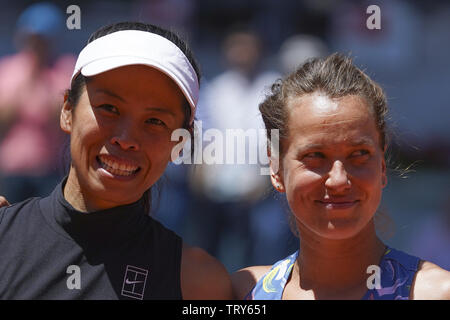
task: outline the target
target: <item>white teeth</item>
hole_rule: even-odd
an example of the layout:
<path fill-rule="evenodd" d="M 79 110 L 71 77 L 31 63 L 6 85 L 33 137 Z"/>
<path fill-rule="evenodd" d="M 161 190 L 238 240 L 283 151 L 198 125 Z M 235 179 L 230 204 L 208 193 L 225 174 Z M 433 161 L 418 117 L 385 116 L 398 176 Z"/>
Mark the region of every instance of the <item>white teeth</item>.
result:
<path fill-rule="evenodd" d="M 102 163 L 102 167 L 109 172 L 115 175 L 126 176 L 128 176 L 134 174 L 134 171 L 124 171 L 111 167 L 106 164 Z"/>
<path fill-rule="evenodd" d="M 100 161 L 101 164 L 104 169 L 115 175 L 128 176 L 135 173 L 138 168 L 139 167 L 129 165 L 121 164 L 117 163 L 117 162 L 102 158 L 99 157 Z"/>

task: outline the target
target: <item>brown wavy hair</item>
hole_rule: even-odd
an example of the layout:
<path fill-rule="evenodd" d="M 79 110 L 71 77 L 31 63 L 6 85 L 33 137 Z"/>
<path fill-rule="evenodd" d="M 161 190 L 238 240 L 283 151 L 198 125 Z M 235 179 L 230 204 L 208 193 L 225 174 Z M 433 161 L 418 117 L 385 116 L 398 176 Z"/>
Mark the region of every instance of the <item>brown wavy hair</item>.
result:
<path fill-rule="evenodd" d="M 381 148 L 384 149 L 387 143 L 386 123 L 385 119 L 388 111 L 386 97 L 381 87 L 367 76 L 364 72 L 354 65 L 351 58 L 338 53 L 336 53 L 324 58 L 313 58 L 307 61 L 296 70 L 284 78 L 277 81 L 272 85 L 271 90 L 259 107 L 266 128 L 267 136 L 270 142 L 271 136 L 271 129 L 278 129 L 279 133 L 280 139 L 285 139 L 288 134 L 288 130 L 287 126 L 289 113 L 288 104 L 291 99 L 316 92 L 321 92 L 331 98 L 338 98 L 349 95 L 357 95 L 365 99 L 373 112 L 380 135 Z"/>

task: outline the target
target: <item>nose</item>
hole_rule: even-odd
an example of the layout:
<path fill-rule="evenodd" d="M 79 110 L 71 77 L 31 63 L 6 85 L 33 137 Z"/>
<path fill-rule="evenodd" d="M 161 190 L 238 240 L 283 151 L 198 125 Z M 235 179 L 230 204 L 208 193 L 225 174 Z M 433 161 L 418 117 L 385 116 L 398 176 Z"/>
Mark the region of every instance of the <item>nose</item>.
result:
<path fill-rule="evenodd" d="M 328 174 L 328 177 L 324 185 L 329 189 L 334 191 L 338 193 L 346 190 L 350 188 L 351 184 L 346 171 L 342 162 L 338 160 L 334 161 L 330 170 Z"/>
<path fill-rule="evenodd" d="M 132 124 L 128 125 L 123 125 L 117 128 L 118 129 L 115 133 L 115 134 L 111 139 L 111 143 L 114 145 L 120 146 L 123 150 L 132 150 L 136 151 L 140 149 L 139 143 L 137 138 L 136 138 L 138 133 L 133 131 L 135 131 Z"/>

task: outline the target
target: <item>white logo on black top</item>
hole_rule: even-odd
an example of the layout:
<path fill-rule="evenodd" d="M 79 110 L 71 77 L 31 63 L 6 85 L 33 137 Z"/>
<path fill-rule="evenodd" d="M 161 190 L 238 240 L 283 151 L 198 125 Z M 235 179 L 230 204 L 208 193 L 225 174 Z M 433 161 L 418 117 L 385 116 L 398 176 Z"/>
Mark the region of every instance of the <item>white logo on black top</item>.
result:
<path fill-rule="evenodd" d="M 145 286 L 148 274 L 148 270 L 143 269 L 133 266 L 127 265 L 125 274 L 123 284 L 121 295 L 133 298 L 142 300 L 144 296 Z"/>

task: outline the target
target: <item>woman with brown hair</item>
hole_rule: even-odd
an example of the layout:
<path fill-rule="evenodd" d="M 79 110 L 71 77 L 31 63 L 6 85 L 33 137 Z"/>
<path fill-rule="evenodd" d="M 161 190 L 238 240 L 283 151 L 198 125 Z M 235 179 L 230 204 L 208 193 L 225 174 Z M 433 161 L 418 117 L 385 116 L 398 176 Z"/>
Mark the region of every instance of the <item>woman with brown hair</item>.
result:
<path fill-rule="evenodd" d="M 272 86 L 272 92 L 260 106 L 270 143 L 278 137 L 270 136 L 273 129 L 279 132 L 279 154 L 270 154 L 271 164 L 271 181 L 276 190 L 286 194 L 300 240 L 300 250 L 271 266 L 256 266 L 243 269 L 231 276 L 237 298 L 256 299 L 450 299 L 450 273 L 436 265 L 387 246 L 377 237 L 374 224 L 374 216 L 381 200 L 382 190 L 387 184 L 385 153 L 388 145 L 385 121 L 387 110 L 386 98 L 381 88 L 347 58 L 338 53 L 322 59 L 313 59 L 305 63 L 294 72 Z"/>

